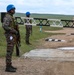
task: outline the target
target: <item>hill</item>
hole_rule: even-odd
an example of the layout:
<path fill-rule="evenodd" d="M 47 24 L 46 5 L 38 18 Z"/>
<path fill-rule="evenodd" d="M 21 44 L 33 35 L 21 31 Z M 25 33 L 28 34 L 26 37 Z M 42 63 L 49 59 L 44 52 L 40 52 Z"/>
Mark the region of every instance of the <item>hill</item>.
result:
<path fill-rule="evenodd" d="M 55 14 L 41 14 L 33 13 L 32 12 L 31 17 L 36 18 L 46 18 L 55 19 L 59 19 L 72 20 L 74 16 L 74 15 L 67 15 Z M 24 17 L 25 17 L 25 13 L 17 13 L 13 16 Z"/>
<path fill-rule="evenodd" d="M 54 14 L 31 14 L 32 17 L 40 18 L 44 18 L 57 19 L 64 19 L 69 20 L 73 19 L 73 17 L 74 15 L 66 15 Z"/>

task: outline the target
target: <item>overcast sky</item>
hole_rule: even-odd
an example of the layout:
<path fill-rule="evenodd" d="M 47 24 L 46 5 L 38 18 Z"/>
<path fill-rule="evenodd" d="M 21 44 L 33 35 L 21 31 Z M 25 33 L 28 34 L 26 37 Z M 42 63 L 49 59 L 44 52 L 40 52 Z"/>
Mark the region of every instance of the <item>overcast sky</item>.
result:
<path fill-rule="evenodd" d="M 32 13 L 42 13 L 55 14 L 63 14 L 70 15 L 74 15 L 74 0 L 0 0 L 0 12 L 5 12 L 6 10 L 7 5 L 9 4 L 13 4 L 16 8 L 16 12 L 26 13 L 24 12 L 29 11 Z"/>

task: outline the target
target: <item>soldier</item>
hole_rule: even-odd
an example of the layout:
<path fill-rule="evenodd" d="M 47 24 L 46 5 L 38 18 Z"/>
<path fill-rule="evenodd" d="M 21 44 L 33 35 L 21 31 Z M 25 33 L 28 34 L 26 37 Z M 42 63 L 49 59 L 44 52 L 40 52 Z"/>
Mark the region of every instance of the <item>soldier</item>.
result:
<path fill-rule="evenodd" d="M 7 6 L 7 12 L 3 20 L 3 22 L 2 26 L 5 31 L 5 35 L 7 43 L 7 47 L 6 60 L 6 67 L 5 71 L 8 72 L 16 72 L 16 69 L 18 68 L 13 67 L 12 64 L 12 57 L 14 46 L 14 45 L 16 42 L 16 34 L 18 33 L 15 29 L 15 22 L 13 16 L 14 13 L 15 15 L 15 6 L 11 4 Z"/>
<path fill-rule="evenodd" d="M 31 43 L 29 41 L 30 34 L 32 34 L 32 25 L 26 25 L 26 36 L 25 40 L 26 38 L 26 43 L 27 45 L 31 45 Z M 25 23 L 26 23 L 29 24 L 27 23 L 32 23 L 32 20 L 30 19 L 26 19 Z M 26 17 L 29 18 L 30 16 L 30 12 L 26 12 Z"/>

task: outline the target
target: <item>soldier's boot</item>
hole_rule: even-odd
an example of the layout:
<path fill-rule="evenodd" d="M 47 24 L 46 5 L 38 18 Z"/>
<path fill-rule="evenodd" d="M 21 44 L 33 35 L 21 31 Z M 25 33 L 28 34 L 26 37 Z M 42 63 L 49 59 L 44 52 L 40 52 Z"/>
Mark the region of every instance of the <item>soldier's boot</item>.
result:
<path fill-rule="evenodd" d="M 11 66 L 12 68 L 16 70 L 17 70 L 17 68 L 12 66 L 11 64 Z"/>
<path fill-rule="evenodd" d="M 8 66 L 7 66 L 5 70 L 7 72 L 16 72 L 16 69 L 14 67 Z"/>
<path fill-rule="evenodd" d="M 29 42 L 28 43 L 29 45 L 33 45 Z"/>
<path fill-rule="evenodd" d="M 28 41 L 26 41 L 27 46 L 28 45 L 30 45 L 32 44 Z"/>
<path fill-rule="evenodd" d="M 31 45 L 31 42 L 30 44 L 29 39 L 26 39 L 26 43 L 27 45 Z"/>

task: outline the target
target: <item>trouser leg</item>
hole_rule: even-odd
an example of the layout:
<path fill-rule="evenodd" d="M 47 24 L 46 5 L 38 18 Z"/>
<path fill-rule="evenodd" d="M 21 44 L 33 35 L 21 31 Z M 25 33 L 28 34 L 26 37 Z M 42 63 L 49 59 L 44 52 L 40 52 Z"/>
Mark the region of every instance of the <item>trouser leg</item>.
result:
<path fill-rule="evenodd" d="M 8 34 L 4 35 L 6 36 L 7 45 L 6 56 L 6 67 L 5 71 L 8 72 L 16 72 L 16 68 L 12 66 L 12 56 L 14 48 L 14 38 L 12 34 Z"/>
<path fill-rule="evenodd" d="M 6 66 L 10 66 L 12 63 L 12 57 L 14 46 L 14 40 L 13 42 L 14 39 L 12 35 L 11 34 L 7 34 L 6 37 L 7 44 L 6 57 Z"/>
<path fill-rule="evenodd" d="M 29 36 L 30 35 L 26 34 L 26 43 L 29 43 Z"/>
<path fill-rule="evenodd" d="M 12 64 L 12 56 L 14 45 L 8 44 L 7 47 L 6 60 L 6 66 L 11 66 Z"/>
<path fill-rule="evenodd" d="M 25 38 L 26 44 L 29 44 L 29 41 L 30 33 L 27 29 L 26 33 L 26 37 Z"/>

